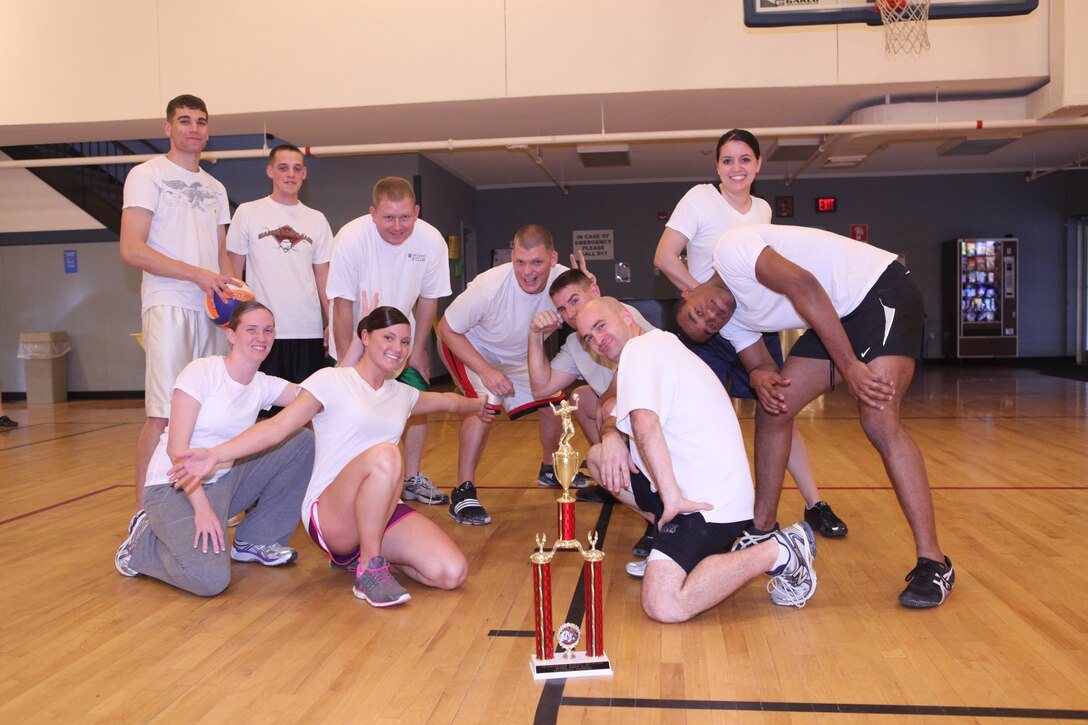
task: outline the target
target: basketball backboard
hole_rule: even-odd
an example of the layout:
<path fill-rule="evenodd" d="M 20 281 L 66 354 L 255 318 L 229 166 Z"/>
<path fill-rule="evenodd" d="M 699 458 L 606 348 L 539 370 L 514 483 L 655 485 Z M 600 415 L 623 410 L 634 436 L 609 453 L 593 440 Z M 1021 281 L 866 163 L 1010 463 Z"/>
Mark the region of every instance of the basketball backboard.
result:
<path fill-rule="evenodd" d="M 873 0 L 744 0 L 745 24 L 749 27 L 762 27 L 854 23 L 881 24 L 881 18 Z M 1038 7 L 1038 0 L 931 0 L 929 20 L 959 18 L 1019 15 L 1030 13 Z"/>

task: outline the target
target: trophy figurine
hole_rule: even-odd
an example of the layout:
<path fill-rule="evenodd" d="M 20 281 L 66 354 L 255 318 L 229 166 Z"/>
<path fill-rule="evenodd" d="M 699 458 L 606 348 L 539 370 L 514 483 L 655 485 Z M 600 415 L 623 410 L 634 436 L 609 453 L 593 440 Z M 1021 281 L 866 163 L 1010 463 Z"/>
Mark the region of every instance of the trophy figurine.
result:
<path fill-rule="evenodd" d="M 557 549 L 577 549 L 575 530 L 575 496 L 571 494 L 570 489 L 581 462 L 580 454 L 570 444 L 575 432 L 572 416 L 578 408 L 578 394 L 571 395 L 574 406 L 564 399 L 558 407 L 550 403 L 553 413 L 561 418 L 563 431 L 557 449 L 552 455 L 553 465 L 556 478 L 563 489 L 563 494 L 557 499 L 558 507 L 558 536 Z"/>

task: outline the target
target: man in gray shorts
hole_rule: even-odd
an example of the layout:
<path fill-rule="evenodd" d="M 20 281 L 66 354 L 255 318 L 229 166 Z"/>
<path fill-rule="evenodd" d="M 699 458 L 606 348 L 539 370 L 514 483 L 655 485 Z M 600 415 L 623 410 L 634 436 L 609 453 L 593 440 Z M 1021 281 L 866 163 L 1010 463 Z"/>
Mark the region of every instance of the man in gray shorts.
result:
<path fill-rule="evenodd" d="M 900 421 L 900 404 L 910 385 L 922 340 L 923 306 L 921 296 L 909 273 L 892 253 L 823 230 L 777 225 L 755 225 L 725 232 L 717 243 L 713 256 L 714 276 L 688 294 L 676 308 L 677 321 L 688 336 L 699 342 L 719 333 L 737 348 L 757 393 L 755 460 L 757 489 L 754 524 L 742 541 L 758 540 L 773 529 L 790 446 L 793 416 L 837 381 L 845 380 L 857 402 L 862 428 L 880 454 L 914 536 L 918 560 L 898 601 L 909 608 L 938 607 L 952 590 L 955 578 L 952 564 L 939 547 L 931 495 L 922 454 Z M 779 371 L 762 342 L 761 332 L 808 327 Z"/>
<path fill-rule="evenodd" d="M 773 576 L 768 588 L 775 604 L 802 607 L 816 590 L 816 575 L 812 565 L 816 545 L 812 529 L 803 521 L 772 534 L 766 541 L 734 552 L 726 550 L 749 523 L 754 495 L 740 428 L 728 395 L 710 368 L 672 334 L 661 330 L 642 331 L 627 308 L 613 298 L 603 297 L 586 303 L 577 316 L 577 330 L 596 355 L 618 363 L 616 407 L 602 430 L 602 442 L 590 448 L 589 465 L 594 477 L 622 502 L 658 526 L 642 582 L 642 605 L 648 617 L 661 622 L 683 622 L 718 604 L 762 571 Z"/>

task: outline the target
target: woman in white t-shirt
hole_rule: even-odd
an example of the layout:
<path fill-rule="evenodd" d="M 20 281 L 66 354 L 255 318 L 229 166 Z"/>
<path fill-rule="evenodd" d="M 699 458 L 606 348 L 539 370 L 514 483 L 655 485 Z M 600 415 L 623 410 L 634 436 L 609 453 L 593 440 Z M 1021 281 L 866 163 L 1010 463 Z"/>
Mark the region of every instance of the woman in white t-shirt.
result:
<path fill-rule="evenodd" d="M 732 129 L 719 138 L 715 158 L 720 184 L 701 184 L 690 189 L 676 206 L 658 243 L 654 263 L 685 296 L 690 290 L 709 279 L 713 275 L 712 257 L 715 245 L 724 232 L 737 227 L 772 223 L 772 212 L 766 201 L 751 194 L 751 188 L 762 165 L 759 143 L 754 135 L 744 129 Z M 816 531 L 828 537 L 844 536 L 848 531 L 847 526 L 820 497 L 803 438 L 795 425 L 788 468 L 806 502 L 805 518 Z M 706 343 L 694 343 L 681 334 L 680 339 L 712 369 L 733 398 L 757 398 L 749 383 L 749 376 L 736 351 L 724 337 L 716 336 Z M 764 342 L 779 368 L 784 363 L 778 330 L 764 335 Z M 686 246 L 688 259 L 686 266 L 680 256 Z"/>
<path fill-rule="evenodd" d="M 114 562 L 123 575 L 145 574 L 204 597 L 220 593 L 230 582 L 230 559 L 276 567 L 293 561 L 298 554 L 286 545 L 298 525 L 297 513 L 314 461 L 314 439 L 310 431 L 301 431 L 280 445 L 248 459 L 223 458 L 215 467 L 187 482 L 183 493 L 172 485 L 168 472 L 177 454 L 193 446 L 215 446 L 252 426 L 260 410 L 293 402 L 298 389 L 288 381 L 258 372 L 275 339 L 274 317 L 267 307 L 255 301 L 240 304 L 232 315 L 225 335 L 232 346 L 230 354 L 197 359 L 182 369 L 173 386 L 170 420 L 149 463 L 143 506 L 132 519 L 128 537 L 118 550 Z M 237 530 L 235 540 L 227 557 L 226 519 L 251 509 Z"/>
<path fill-rule="evenodd" d="M 313 540 L 330 556 L 332 566 L 355 572 L 354 595 L 377 607 L 406 602 L 411 596 L 391 575 L 390 566 L 421 583 L 448 590 L 461 586 L 467 575 L 467 562 L 455 543 L 436 524 L 400 501 L 403 461 L 397 444 L 409 416 L 436 412 L 491 417 L 483 407 L 484 399 L 470 399 L 454 394 L 421 392 L 392 378 L 410 353 L 411 333 L 406 316 L 389 306 L 373 309 L 359 324 L 353 350 L 342 356 L 339 367 L 320 370 L 302 383 L 300 396 L 275 417 L 259 423 L 235 438 L 208 450 L 188 450 L 171 472 L 183 480 L 204 475 L 221 460 L 252 454 L 280 441 L 312 420 L 316 437 L 316 457 L 309 485 L 302 503 L 302 521 Z"/>

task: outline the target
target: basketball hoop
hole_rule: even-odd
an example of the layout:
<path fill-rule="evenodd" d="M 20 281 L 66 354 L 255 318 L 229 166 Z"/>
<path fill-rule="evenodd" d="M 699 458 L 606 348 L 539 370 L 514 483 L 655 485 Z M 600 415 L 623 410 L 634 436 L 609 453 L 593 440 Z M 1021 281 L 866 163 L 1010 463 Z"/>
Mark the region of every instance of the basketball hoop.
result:
<path fill-rule="evenodd" d="M 885 53 L 918 53 L 929 50 L 930 46 L 927 30 L 927 23 L 929 14 L 930 0 L 875 0 L 875 4 L 880 13 L 885 32 Z"/>

